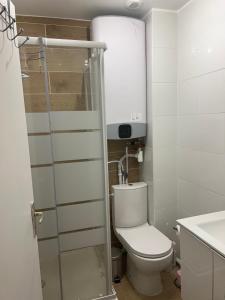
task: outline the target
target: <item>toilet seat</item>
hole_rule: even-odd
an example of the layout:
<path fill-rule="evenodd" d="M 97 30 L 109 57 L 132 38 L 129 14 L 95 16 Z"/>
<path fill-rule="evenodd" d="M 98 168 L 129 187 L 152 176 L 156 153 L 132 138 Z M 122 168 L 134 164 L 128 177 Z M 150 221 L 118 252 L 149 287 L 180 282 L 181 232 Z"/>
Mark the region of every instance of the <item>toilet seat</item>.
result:
<path fill-rule="evenodd" d="M 126 245 L 133 253 L 141 257 L 148 258 L 161 258 L 167 255 L 171 252 L 172 248 L 172 242 L 163 234 L 159 230 L 152 226 L 147 223 L 136 227 L 128 228 L 116 228 L 117 233 L 122 242 L 124 242 L 124 246 Z"/>

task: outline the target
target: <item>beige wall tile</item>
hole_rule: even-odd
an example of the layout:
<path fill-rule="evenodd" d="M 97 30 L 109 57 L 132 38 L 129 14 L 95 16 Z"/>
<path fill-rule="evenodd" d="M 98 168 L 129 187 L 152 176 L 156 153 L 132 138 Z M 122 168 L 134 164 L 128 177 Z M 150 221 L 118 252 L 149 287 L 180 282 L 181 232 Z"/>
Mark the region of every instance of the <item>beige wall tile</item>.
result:
<path fill-rule="evenodd" d="M 43 71 L 42 59 L 37 59 L 43 56 L 41 52 L 40 51 L 40 47 L 28 46 L 24 46 L 20 48 L 20 55 L 21 69 L 24 71 Z"/>
<path fill-rule="evenodd" d="M 47 105 L 45 95 L 34 95 L 36 94 L 26 95 L 25 93 L 24 98 L 25 104 L 25 108 L 26 112 L 46 112 L 47 110 Z"/>
<path fill-rule="evenodd" d="M 29 78 L 24 79 L 23 82 L 24 93 L 27 94 L 44 94 L 45 92 L 45 82 L 44 73 L 42 72 L 28 72 Z"/>
<path fill-rule="evenodd" d="M 129 172 L 128 181 L 129 183 L 138 182 L 139 180 L 139 169 L 137 168 L 133 169 L 130 169 Z"/>
<path fill-rule="evenodd" d="M 47 48 L 47 60 L 48 70 L 49 72 L 54 71 L 68 71 L 83 72 L 84 68 L 85 60 L 89 59 L 88 58 L 88 50 L 86 49 L 75 49 L 55 48 Z"/>
<path fill-rule="evenodd" d="M 68 72 L 51 72 L 49 73 L 50 83 L 50 89 L 51 93 L 76 93 L 80 94 L 82 93 L 83 85 L 83 75 L 82 73 Z"/>
<path fill-rule="evenodd" d="M 87 28 L 83 27 L 70 26 L 56 25 L 46 25 L 46 36 L 52 38 L 66 39 L 83 40 L 88 40 L 89 38 L 89 31 Z"/>
<path fill-rule="evenodd" d="M 82 111 L 86 110 L 86 106 L 85 101 L 82 95 L 78 94 L 52 94 L 50 95 L 51 103 L 51 107 L 52 111 Z"/>
<path fill-rule="evenodd" d="M 82 20 L 64 19 L 53 18 L 43 17 L 23 16 L 17 16 L 17 22 L 22 23 L 20 22 L 33 23 L 49 24 L 62 25 L 74 26 L 83 27 L 89 27 L 91 22 L 91 21 L 86 20 Z"/>
<path fill-rule="evenodd" d="M 23 35 L 31 36 L 36 37 L 45 37 L 45 26 L 44 24 L 28 23 L 19 23 L 18 21 L 17 25 L 17 29 L 22 28 L 24 29 Z"/>

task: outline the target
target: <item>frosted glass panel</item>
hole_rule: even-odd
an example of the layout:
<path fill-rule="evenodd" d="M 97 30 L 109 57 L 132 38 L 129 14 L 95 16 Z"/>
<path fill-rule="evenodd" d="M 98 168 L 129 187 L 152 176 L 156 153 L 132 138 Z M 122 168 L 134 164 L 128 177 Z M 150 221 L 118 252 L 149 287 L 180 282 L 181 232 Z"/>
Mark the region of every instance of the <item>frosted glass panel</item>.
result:
<path fill-rule="evenodd" d="M 55 161 L 66 161 L 75 160 L 88 159 L 99 158 L 102 156 L 101 149 L 101 132 L 80 132 L 78 133 L 61 133 L 53 134 L 53 143 L 54 157 Z"/>
<path fill-rule="evenodd" d="M 28 134 L 35 206 L 36 210 L 43 212 L 44 218 L 42 223 L 35 222 L 37 227 L 43 296 L 43 300 L 89 300 L 104 296 L 112 292 L 107 290 L 107 259 L 106 234 L 105 183 L 104 165 L 106 158 L 103 154 L 103 141 L 100 66 L 100 50 L 80 49 L 61 47 L 39 49 L 37 46 L 22 47 L 21 54 L 21 60 L 22 72 L 28 75 L 23 81 Z M 38 59 L 43 56 L 44 51 L 47 59 Z"/>
<path fill-rule="evenodd" d="M 74 202 L 86 201 L 87 200 L 102 199 L 104 195 L 103 191 L 102 170 L 102 161 L 86 161 L 84 162 L 76 162 L 72 163 L 60 164 L 55 165 L 55 171 L 56 193 L 56 199 L 58 204 Z"/>

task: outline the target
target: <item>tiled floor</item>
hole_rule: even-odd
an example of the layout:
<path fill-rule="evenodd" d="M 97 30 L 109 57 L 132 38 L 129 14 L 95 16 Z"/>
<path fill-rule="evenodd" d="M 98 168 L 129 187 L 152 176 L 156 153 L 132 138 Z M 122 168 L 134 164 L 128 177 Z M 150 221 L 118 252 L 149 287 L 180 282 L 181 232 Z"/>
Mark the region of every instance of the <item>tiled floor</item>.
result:
<path fill-rule="evenodd" d="M 160 295 L 152 297 L 149 297 L 138 294 L 134 289 L 128 280 L 126 276 L 124 276 L 120 284 L 115 284 L 114 287 L 117 293 L 117 296 L 119 300 L 181 300 L 180 291 L 179 289 L 174 286 L 173 281 L 174 279 L 172 274 L 164 272 L 162 275 L 164 290 Z"/>

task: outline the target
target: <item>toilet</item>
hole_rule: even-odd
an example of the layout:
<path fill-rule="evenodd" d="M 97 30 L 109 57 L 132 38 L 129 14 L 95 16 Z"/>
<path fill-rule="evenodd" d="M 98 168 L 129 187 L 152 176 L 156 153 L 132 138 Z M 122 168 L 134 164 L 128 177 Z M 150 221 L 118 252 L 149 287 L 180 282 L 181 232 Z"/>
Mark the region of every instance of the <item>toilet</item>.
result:
<path fill-rule="evenodd" d="M 142 294 L 149 296 L 153 296 L 162 293 L 162 285 L 160 272 L 170 267 L 172 262 L 173 252 L 172 241 L 170 240 L 156 228 L 148 223 L 148 217 L 147 212 L 148 208 L 147 199 L 147 184 L 143 182 L 138 183 L 115 185 L 113 187 L 113 201 L 112 205 L 113 211 L 113 225 L 115 233 L 117 237 L 127 252 L 127 275 L 129 280 L 137 291 Z"/>

